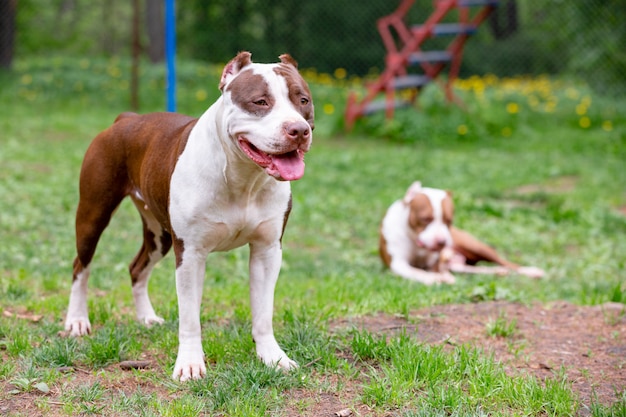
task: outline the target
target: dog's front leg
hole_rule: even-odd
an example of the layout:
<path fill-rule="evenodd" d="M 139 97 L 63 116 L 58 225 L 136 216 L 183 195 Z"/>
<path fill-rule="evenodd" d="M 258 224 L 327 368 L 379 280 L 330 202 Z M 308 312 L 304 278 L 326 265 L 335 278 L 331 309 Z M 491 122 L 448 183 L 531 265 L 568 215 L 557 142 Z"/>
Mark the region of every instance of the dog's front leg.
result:
<path fill-rule="evenodd" d="M 282 252 L 279 241 L 268 246 L 250 244 L 250 295 L 252 315 L 252 335 L 256 345 L 256 351 L 259 358 L 268 366 L 277 366 L 285 370 L 297 367 L 297 363 L 290 359 L 279 346 L 274 336 L 272 323 L 273 317 L 274 292 L 282 260 Z"/>
<path fill-rule="evenodd" d="M 206 369 L 201 341 L 200 311 L 203 285 L 206 262 L 206 256 L 202 254 L 191 254 L 191 251 L 186 250 L 181 264 L 176 270 L 176 286 L 179 310 L 179 345 L 178 354 L 173 374 L 173 378 L 182 382 L 191 379 L 198 379 L 204 377 L 206 373 Z"/>
<path fill-rule="evenodd" d="M 419 282 L 426 285 L 431 285 L 441 283 L 453 284 L 455 280 L 454 276 L 449 271 L 439 272 L 435 272 L 427 271 L 413 267 L 407 262 L 400 260 L 394 260 L 390 263 L 390 268 L 393 272 L 402 277 L 409 280 Z"/>

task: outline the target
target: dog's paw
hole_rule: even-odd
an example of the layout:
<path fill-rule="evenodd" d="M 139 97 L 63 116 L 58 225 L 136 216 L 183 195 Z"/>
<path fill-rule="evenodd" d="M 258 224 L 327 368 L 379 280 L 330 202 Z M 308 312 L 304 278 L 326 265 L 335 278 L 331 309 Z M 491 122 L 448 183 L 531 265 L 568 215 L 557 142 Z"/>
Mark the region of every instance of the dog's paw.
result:
<path fill-rule="evenodd" d="M 446 271 L 446 272 L 439 273 L 437 279 L 437 283 L 453 284 L 456 282 L 455 277 L 451 273 Z"/>
<path fill-rule="evenodd" d="M 148 327 L 150 327 L 154 325 L 159 325 L 164 323 L 165 321 L 164 319 L 158 316 L 154 315 L 150 316 L 139 317 L 139 321 L 143 324 Z"/>
<path fill-rule="evenodd" d="M 257 355 L 261 360 L 265 364 L 270 367 L 276 367 L 284 371 L 288 371 L 294 369 L 298 367 L 297 363 L 289 358 L 285 352 L 276 344 L 275 346 L 269 346 L 265 347 L 257 345 Z"/>
<path fill-rule="evenodd" d="M 65 334 L 70 336 L 77 337 L 90 334 L 91 332 L 91 325 L 88 317 L 77 317 L 73 318 L 67 318 L 65 326 Z"/>
<path fill-rule="evenodd" d="M 172 376 L 173 379 L 182 382 L 193 379 L 198 379 L 203 378 L 206 374 L 206 366 L 204 360 L 204 355 L 201 348 L 199 352 L 195 349 L 185 349 L 179 348 L 179 351 Z"/>
<path fill-rule="evenodd" d="M 518 268 L 516 272 L 523 275 L 527 276 L 531 278 L 539 279 L 543 277 L 546 273 L 541 269 L 536 267 L 530 266 L 528 267 L 522 267 Z"/>

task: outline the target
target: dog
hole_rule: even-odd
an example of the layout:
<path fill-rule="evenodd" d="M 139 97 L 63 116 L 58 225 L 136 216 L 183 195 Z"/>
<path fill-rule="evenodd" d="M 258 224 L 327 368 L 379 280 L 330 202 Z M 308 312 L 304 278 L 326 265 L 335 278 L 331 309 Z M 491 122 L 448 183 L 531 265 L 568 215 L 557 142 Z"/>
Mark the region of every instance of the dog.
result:
<path fill-rule="evenodd" d="M 380 228 L 379 251 L 382 261 L 394 273 L 404 278 L 429 285 L 439 283 L 454 284 L 455 278 L 452 272 L 463 273 L 489 274 L 506 275 L 513 272 L 533 278 L 543 278 L 544 271 L 536 267 L 523 267 L 505 259 L 497 253 L 495 249 L 482 242 L 467 232 L 453 226 L 454 206 L 451 193 L 445 190 L 423 187 L 418 180 L 410 186 L 402 200 L 395 201 L 389 208 L 383 218 Z M 476 266 L 479 261 L 493 262 L 499 266 Z"/>
<path fill-rule="evenodd" d="M 274 291 L 282 260 L 282 237 L 292 206 L 290 182 L 304 175 L 304 154 L 310 150 L 314 125 L 314 109 L 310 88 L 298 72 L 296 61 L 288 54 L 280 55 L 280 62 L 272 64 L 252 63 L 250 52 L 241 52 L 224 67 L 219 86 L 221 97 L 197 119 L 175 113 L 121 114 L 110 127 L 96 136 L 86 151 L 80 174 L 80 194 L 76 217 L 76 256 L 73 266 L 73 280 L 64 330 L 73 337 L 91 333 L 87 304 L 87 285 L 90 265 L 99 239 L 115 210 L 127 195 L 140 213 L 143 226 L 143 244 L 129 267 L 137 318 L 146 325 L 162 323 L 163 319 L 156 314 L 150 301 L 147 288 L 151 270 L 173 245 L 176 267 L 175 275 L 179 314 L 179 348 L 172 376 L 176 380 L 199 379 L 206 374 L 201 338 L 200 311 L 207 254 L 217 251 L 226 251 L 248 244 L 250 253 L 249 265 L 252 330 L 257 355 L 265 364 L 287 370 L 298 366 L 280 347 L 274 336 L 272 323 Z"/>

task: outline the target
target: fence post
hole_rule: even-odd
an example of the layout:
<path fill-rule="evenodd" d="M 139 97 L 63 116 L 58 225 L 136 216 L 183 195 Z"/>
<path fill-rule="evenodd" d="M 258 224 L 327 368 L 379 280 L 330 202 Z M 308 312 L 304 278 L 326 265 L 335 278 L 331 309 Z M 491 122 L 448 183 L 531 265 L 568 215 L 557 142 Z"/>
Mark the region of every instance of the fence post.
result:
<path fill-rule="evenodd" d="M 166 25 L 165 35 L 167 71 L 166 81 L 167 111 L 172 112 L 176 112 L 176 69 L 175 65 L 176 49 L 175 0 L 165 0 L 165 21 Z"/>

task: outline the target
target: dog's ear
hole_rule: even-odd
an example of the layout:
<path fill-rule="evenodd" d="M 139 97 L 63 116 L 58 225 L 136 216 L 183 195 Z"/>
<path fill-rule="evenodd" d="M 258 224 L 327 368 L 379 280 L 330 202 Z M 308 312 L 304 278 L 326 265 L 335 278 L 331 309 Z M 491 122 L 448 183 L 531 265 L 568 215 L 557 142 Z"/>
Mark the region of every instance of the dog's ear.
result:
<path fill-rule="evenodd" d="M 239 52 L 237 56 L 230 61 L 225 67 L 223 71 L 219 85 L 219 89 L 223 91 L 225 87 L 232 78 L 240 72 L 242 68 L 251 64 L 251 53 L 246 51 L 242 51 L 244 52 Z"/>
<path fill-rule="evenodd" d="M 414 181 L 408 189 L 404 196 L 403 201 L 405 204 L 409 204 L 416 194 L 420 193 L 422 189 L 422 186 L 420 181 Z"/>
<path fill-rule="evenodd" d="M 286 64 L 291 65 L 297 69 L 298 68 L 298 64 L 296 60 L 288 54 L 283 54 L 279 56 L 280 61 L 284 64 Z"/>

